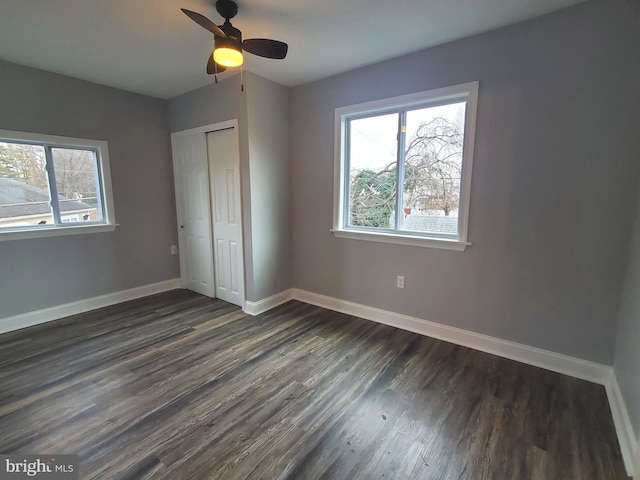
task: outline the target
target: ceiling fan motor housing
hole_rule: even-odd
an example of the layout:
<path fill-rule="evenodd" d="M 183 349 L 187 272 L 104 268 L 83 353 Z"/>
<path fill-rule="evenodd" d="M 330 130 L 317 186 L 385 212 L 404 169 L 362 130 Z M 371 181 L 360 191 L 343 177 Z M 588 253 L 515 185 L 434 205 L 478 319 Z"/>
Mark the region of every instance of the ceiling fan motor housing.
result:
<path fill-rule="evenodd" d="M 228 20 L 235 17 L 237 13 L 238 9 L 237 5 L 234 1 L 230 0 L 217 0 L 216 5 L 216 9 L 219 14 L 224 18 Z"/>
<path fill-rule="evenodd" d="M 227 36 L 227 37 L 235 40 L 239 43 L 243 42 L 242 41 L 242 34 L 240 30 L 232 26 L 228 19 L 223 25 L 218 26 Z M 216 36 L 215 39 L 217 42 L 221 37 Z"/>

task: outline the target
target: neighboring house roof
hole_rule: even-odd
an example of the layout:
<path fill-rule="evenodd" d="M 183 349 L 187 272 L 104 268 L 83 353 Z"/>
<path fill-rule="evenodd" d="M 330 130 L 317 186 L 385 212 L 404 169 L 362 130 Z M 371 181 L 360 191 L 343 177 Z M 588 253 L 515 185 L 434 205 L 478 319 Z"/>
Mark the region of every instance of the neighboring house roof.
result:
<path fill-rule="evenodd" d="M 51 212 L 49 205 L 49 192 L 13 179 L 4 178 L 0 178 L 0 218 L 9 218 L 36 215 L 43 215 Z M 69 200 L 62 196 L 58 196 L 59 200 L 67 200 L 59 204 L 61 212 L 65 212 L 83 210 L 90 210 L 96 208 L 79 200 Z"/>
<path fill-rule="evenodd" d="M 411 214 L 404 217 L 403 228 L 404 230 L 420 232 L 425 232 L 441 234 L 448 234 L 455 235 L 458 231 L 458 217 L 446 216 L 419 215 Z"/>

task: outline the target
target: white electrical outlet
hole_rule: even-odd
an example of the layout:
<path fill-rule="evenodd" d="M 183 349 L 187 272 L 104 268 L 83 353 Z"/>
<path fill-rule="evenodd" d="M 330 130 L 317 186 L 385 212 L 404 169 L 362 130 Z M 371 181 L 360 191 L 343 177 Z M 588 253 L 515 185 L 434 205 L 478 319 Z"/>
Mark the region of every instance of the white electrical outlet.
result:
<path fill-rule="evenodd" d="M 405 278 L 404 276 L 397 276 L 397 288 L 404 288 Z"/>
<path fill-rule="evenodd" d="M 170 248 L 171 253 L 172 255 L 176 255 L 178 253 L 178 249 L 176 245 L 172 245 Z"/>

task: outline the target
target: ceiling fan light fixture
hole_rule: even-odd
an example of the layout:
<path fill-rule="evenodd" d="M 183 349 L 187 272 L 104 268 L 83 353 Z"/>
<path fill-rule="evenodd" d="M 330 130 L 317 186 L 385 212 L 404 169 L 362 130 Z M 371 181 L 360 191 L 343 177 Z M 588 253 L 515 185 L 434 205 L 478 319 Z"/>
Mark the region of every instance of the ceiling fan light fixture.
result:
<path fill-rule="evenodd" d="M 243 57 L 241 49 L 237 42 L 230 38 L 223 39 L 221 38 L 216 40 L 216 43 L 213 55 L 215 62 L 226 67 L 240 67 L 243 63 Z"/>
<path fill-rule="evenodd" d="M 216 75 L 231 67 L 241 67 L 244 61 L 243 51 L 260 57 L 272 59 L 285 59 L 289 47 L 286 43 L 276 40 L 264 38 L 252 38 L 243 40 L 242 32 L 231 24 L 230 19 L 234 18 L 238 11 L 238 4 L 233 0 L 216 0 L 216 10 L 224 19 L 224 25 L 217 25 L 202 14 L 185 9 L 181 9 L 183 13 L 193 21 L 214 35 L 214 47 L 213 54 L 208 57 L 206 73 Z"/>

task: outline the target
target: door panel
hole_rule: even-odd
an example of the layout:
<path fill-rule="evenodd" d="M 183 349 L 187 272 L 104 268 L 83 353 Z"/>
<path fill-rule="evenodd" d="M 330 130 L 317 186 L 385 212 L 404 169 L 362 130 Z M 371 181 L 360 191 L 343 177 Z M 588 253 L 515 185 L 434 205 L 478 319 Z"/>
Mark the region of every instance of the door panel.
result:
<path fill-rule="evenodd" d="M 176 194 L 180 197 L 178 212 L 180 228 L 182 278 L 184 283 L 184 287 L 207 296 L 213 297 L 215 292 L 213 269 L 212 238 L 211 233 L 209 187 L 206 137 L 202 134 L 174 138 L 174 146 L 176 167 Z"/>
<path fill-rule="evenodd" d="M 211 181 L 211 194 L 214 216 L 213 230 L 214 234 L 216 275 L 216 297 L 243 307 L 244 299 L 244 272 L 243 265 L 241 209 L 240 195 L 239 157 L 237 135 L 234 128 L 208 133 L 207 138 L 209 161 L 209 174 Z"/>
<path fill-rule="evenodd" d="M 241 254 L 239 246 L 237 242 L 230 241 L 229 244 L 230 253 L 229 251 L 230 265 L 237 265 L 241 264 L 239 257 Z M 240 291 L 239 279 L 236 271 L 233 268 L 230 273 L 230 288 L 232 292 L 237 293 Z"/>

